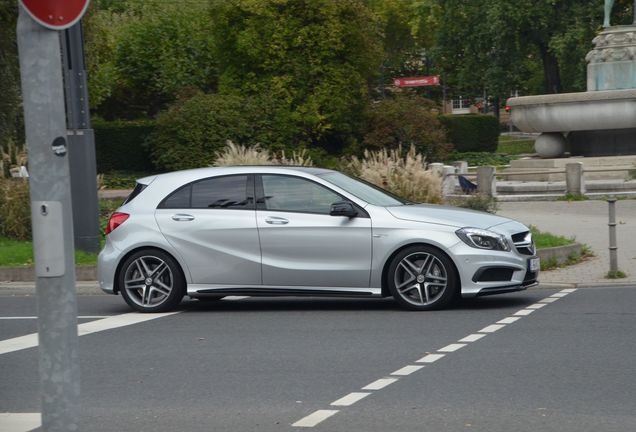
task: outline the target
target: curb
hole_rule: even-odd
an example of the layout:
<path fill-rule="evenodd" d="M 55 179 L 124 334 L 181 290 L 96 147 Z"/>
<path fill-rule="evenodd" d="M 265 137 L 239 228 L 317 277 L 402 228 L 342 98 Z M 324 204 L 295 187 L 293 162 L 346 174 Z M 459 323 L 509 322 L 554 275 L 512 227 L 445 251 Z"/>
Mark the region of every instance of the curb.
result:
<path fill-rule="evenodd" d="M 34 268 L 23 266 L 21 267 L 0 267 L 0 281 L 25 282 L 34 282 L 35 280 Z M 97 277 L 97 273 L 96 266 L 76 266 L 75 274 L 76 276 L 76 281 L 96 281 Z"/>
<path fill-rule="evenodd" d="M 584 247 L 581 243 L 575 243 L 574 244 L 541 249 L 536 252 L 542 262 L 544 262 L 552 260 L 556 260 L 557 265 L 565 263 L 568 259 L 570 255 L 574 253 L 580 255 Z"/>

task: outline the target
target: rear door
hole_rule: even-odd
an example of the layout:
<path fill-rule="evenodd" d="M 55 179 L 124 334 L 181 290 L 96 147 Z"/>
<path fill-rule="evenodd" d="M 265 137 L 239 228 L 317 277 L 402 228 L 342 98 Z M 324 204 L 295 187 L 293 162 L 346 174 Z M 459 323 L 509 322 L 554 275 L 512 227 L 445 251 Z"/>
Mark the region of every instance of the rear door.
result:
<path fill-rule="evenodd" d="M 331 203 L 344 200 L 340 195 L 322 185 L 305 178 L 286 175 L 263 174 L 257 177 L 257 222 L 261 244 L 262 258 L 263 285 L 327 287 L 369 288 L 372 251 L 371 221 L 362 208 L 358 217 L 329 216 Z"/>
<path fill-rule="evenodd" d="M 186 263 L 194 284 L 256 285 L 261 283 L 261 256 L 256 221 L 254 198 L 254 177 L 250 175 L 230 175 L 209 178 L 191 183 L 175 191 L 162 201 L 155 213 L 158 224 L 165 237 L 181 255 Z"/>

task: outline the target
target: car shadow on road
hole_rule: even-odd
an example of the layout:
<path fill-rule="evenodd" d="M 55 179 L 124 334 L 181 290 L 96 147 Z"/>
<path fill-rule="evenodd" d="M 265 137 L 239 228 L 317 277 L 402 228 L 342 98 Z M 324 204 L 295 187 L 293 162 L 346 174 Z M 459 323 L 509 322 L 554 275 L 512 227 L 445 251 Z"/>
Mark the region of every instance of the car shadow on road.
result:
<path fill-rule="evenodd" d="M 225 299 L 219 300 L 184 300 L 178 308 L 184 312 L 257 312 L 302 311 L 310 312 L 339 311 L 379 311 L 407 313 L 411 312 L 400 307 L 392 298 L 376 299 L 344 298 L 292 297 L 250 297 L 242 299 L 230 300 Z M 426 313 L 447 313 L 452 311 L 483 310 L 518 308 L 523 308 L 537 301 L 537 295 L 527 296 L 517 294 L 492 297 L 485 297 L 459 300 L 446 309 Z"/>

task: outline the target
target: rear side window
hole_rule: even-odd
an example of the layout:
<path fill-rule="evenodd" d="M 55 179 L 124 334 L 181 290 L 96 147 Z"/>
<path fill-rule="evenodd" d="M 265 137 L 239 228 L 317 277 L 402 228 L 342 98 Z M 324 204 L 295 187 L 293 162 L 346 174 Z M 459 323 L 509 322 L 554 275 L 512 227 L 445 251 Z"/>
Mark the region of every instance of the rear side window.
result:
<path fill-rule="evenodd" d="M 182 208 L 237 209 L 254 209 L 253 196 L 253 182 L 248 181 L 250 176 L 242 175 L 235 175 L 233 176 L 227 176 L 211 178 L 195 182 L 188 185 L 177 190 L 171 194 L 160 204 L 159 208 L 170 208 L 175 209 Z"/>
<path fill-rule="evenodd" d="M 136 183 L 136 185 L 132 192 L 130 194 L 126 199 L 122 205 L 130 202 L 140 194 L 147 186 L 147 185 L 139 183 Z"/>

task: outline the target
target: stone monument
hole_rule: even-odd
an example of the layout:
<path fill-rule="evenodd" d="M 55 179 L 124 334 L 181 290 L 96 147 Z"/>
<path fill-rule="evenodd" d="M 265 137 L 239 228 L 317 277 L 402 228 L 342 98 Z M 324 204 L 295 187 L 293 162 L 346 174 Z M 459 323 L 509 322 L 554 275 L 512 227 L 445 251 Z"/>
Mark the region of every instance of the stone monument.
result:
<path fill-rule="evenodd" d="M 552 158 L 561 157 L 566 151 L 572 155 L 587 156 L 603 156 L 632 155 L 636 154 L 636 0 L 634 11 L 634 24 L 624 26 L 610 26 L 610 13 L 614 1 L 605 0 L 605 9 L 604 30 L 593 39 L 594 48 L 587 55 L 587 92 L 518 97 L 509 99 L 508 104 L 511 108 L 512 123 L 524 132 L 537 132 L 541 134 L 535 142 L 535 150 L 541 158 Z"/>

